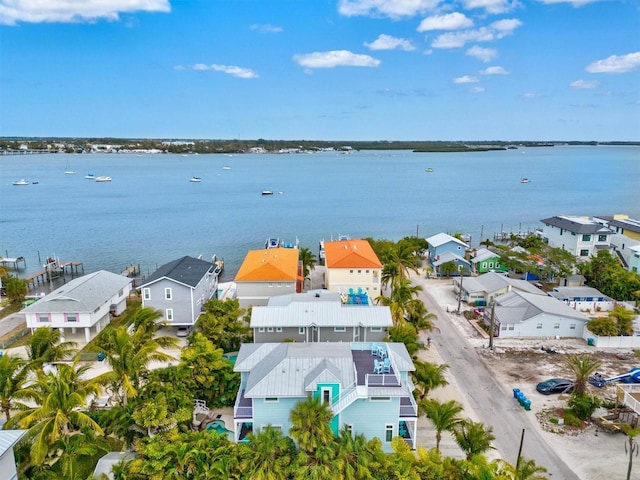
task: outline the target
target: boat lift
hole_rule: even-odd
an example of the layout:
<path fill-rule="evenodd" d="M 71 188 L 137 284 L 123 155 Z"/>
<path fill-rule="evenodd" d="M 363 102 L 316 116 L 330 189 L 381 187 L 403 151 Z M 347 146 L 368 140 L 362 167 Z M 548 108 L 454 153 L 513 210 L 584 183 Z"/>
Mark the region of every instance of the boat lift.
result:
<path fill-rule="evenodd" d="M 597 372 L 591 377 L 590 376 L 588 380 L 590 384 L 598 388 L 603 388 L 606 384 L 614 382 L 620 381 L 624 383 L 640 383 L 640 367 L 634 367 L 628 372 L 612 377 L 606 378 L 601 374 Z"/>

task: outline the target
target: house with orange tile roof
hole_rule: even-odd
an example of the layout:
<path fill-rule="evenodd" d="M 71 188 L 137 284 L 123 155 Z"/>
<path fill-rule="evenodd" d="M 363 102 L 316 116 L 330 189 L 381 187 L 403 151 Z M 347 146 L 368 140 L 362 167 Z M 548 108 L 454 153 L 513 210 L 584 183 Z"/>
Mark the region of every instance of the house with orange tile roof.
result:
<path fill-rule="evenodd" d="M 349 239 L 324 243 L 325 254 L 325 286 L 328 290 L 346 294 L 352 292 L 365 292 L 372 298 L 378 297 L 381 293 L 381 282 L 382 264 L 367 240 Z"/>
<path fill-rule="evenodd" d="M 290 294 L 300 292 L 302 288 L 301 264 L 299 266 L 299 250 L 294 248 L 269 248 L 267 249 L 249 251 L 235 277 L 236 289 L 236 295 L 242 308 L 254 305 L 267 305 L 269 298 L 273 296 Z"/>

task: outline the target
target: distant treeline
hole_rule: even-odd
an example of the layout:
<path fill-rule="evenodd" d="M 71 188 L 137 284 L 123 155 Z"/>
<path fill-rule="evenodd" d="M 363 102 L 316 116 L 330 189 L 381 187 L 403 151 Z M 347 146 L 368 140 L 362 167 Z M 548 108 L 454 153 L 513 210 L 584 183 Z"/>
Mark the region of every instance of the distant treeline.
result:
<path fill-rule="evenodd" d="M 0 151 L 8 151 L 17 150 L 26 144 L 29 150 L 76 153 L 95 151 L 94 145 L 108 145 L 115 146 L 114 150 L 146 150 L 157 149 L 167 153 L 244 153 L 252 151 L 283 152 L 308 151 L 330 149 L 341 151 L 360 150 L 410 150 L 416 152 L 459 152 L 501 150 L 524 147 L 547 147 L 559 145 L 613 145 L 640 146 L 640 142 L 555 141 L 548 142 L 534 141 L 398 141 L 355 141 L 293 140 L 269 140 L 263 139 L 249 140 L 163 139 L 82 138 L 56 138 L 0 137 Z"/>

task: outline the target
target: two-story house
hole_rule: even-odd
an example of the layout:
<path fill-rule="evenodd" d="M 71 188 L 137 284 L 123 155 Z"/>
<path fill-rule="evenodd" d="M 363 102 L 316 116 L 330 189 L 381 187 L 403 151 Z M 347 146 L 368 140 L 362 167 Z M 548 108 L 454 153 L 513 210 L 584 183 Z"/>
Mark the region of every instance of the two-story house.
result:
<path fill-rule="evenodd" d="M 150 307 L 163 313 L 162 319 L 170 326 L 177 327 L 193 327 L 202 312 L 204 303 L 217 295 L 220 266 L 210 262 L 188 256 L 184 256 L 161 266 L 140 286 L 143 307 Z"/>
<path fill-rule="evenodd" d="M 359 291 L 365 292 L 373 298 L 378 297 L 381 293 L 381 282 L 382 264 L 367 240 L 347 239 L 345 240 L 324 242 L 325 268 L 325 288 L 331 291 L 343 293 L 351 293 Z"/>
<path fill-rule="evenodd" d="M 393 323 L 389 307 L 373 305 L 365 294 L 341 294 L 324 290 L 316 290 L 308 292 L 272 297 L 267 306 L 253 306 L 250 325 L 253 330 L 255 343 L 280 342 L 286 341 L 307 342 L 380 342 L 387 336 L 387 330 Z"/>
<path fill-rule="evenodd" d="M 470 273 L 471 269 L 471 264 L 467 258 L 467 252 L 469 245 L 455 237 L 444 233 L 439 233 L 426 239 L 428 245 L 428 249 L 427 253 L 429 262 L 437 275 L 443 275 L 442 265 L 451 262 L 455 264 L 457 272 L 464 274 Z"/>
<path fill-rule="evenodd" d="M 249 251 L 235 277 L 236 289 L 236 294 L 241 307 L 245 308 L 249 306 L 266 305 L 270 297 L 298 292 L 302 291 L 302 279 L 299 266 L 299 251 L 295 248 L 289 248 L 275 247 L 262 250 L 255 250 Z"/>
<path fill-rule="evenodd" d="M 598 249 L 610 249 L 610 237 L 613 231 L 599 223 L 584 217 L 561 215 L 541 220 L 543 227 L 542 233 L 544 241 L 553 247 L 565 250 L 578 257 L 587 257 L 596 255 Z"/>
<path fill-rule="evenodd" d="M 291 427 L 290 413 L 297 403 L 313 396 L 329 404 L 334 415 L 330 425 L 335 435 L 345 427 L 354 434 L 362 434 L 369 439 L 376 437 L 381 440 L 383 450 L 391 452 L 391 438 L 400 435 L 412 448 L 416 449 L 417 418 L 417 406 L 412 393 L 414 389 L 409 373 L 416 369 L 403 343 L 342 342 L 338 343 L 280 343 L 242 344 L 233 370 L 241 373 L 241 383 L 234 408 L 235 440 L 242 441 L 248 433 L 259 431 L 267 426 L 278 428 L 287 436 Z"/>
<path fill-rule="evenodd" d="M 25 316 L 27 327 L 33 331 L 37 328 L 43 327 L 59 329 L 62 337 L 68 332 L 75 334 L 78 329 L 84 329 L 85 341 L 89 342 L 94 334 L 99 333 L 110 321 L 112 316 L 118 315 L 126 309 L 126 301 L 131 289 L 131 279 L 121 275 L 101 270 L 74 279 L 51 292 L 21 311 Z"/>
<path fill-rule="evenodd" d="M 640 274 L 640 245 L 629 248 L 631 254 L 629 258 L 628 267 L 629 271 L 634 272 Z"/>
<path fill-rule="evenodd" d="M 616 214 L 612 216 L 594 216 L 594 220 L 601 223 L 613 232 L 610 241 L 611 245 L 621 260 L 623 264 L 629 271 L 636 272 L 640 271 L 637 260 L 638 256 L 638 250 L 640 247 L 640 220 L 634 219 L 624 214 Z M 636 270 L 632 269 L 636 266 Z"/>

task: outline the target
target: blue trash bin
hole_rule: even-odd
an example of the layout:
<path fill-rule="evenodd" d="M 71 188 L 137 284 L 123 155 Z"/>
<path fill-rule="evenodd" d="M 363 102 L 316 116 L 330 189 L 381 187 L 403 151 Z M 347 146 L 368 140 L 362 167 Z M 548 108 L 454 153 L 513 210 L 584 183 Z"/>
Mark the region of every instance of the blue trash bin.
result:
<path fill-rule="evenodd" d="M 528 411 L 532 410 L 531 409 L 531 400 L 526 399 L 523 404 L 524 409 Z"/>
<path fill-rule="evenodd" d="M 518 394 L 521 392 L 520 389 L 516 388 L 513 389 L 513 394 L 514 398 L 517 398 Z"/>
<path fill-rule="evenodd" d="M 105 353 L 103 352 L 99 352 L 97 356 L 97 360 L 99 361 L 103 361 L 106 357 Z"/>

